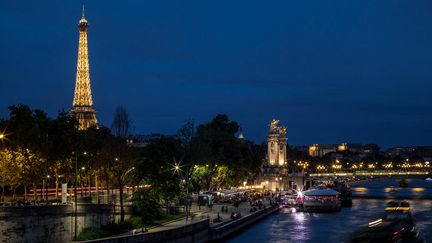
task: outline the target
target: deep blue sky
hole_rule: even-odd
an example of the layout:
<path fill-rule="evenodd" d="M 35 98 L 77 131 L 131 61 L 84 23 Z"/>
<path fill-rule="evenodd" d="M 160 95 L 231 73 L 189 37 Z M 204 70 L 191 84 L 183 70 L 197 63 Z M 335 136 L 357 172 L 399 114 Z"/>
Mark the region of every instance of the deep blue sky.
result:
<path fill-rule="evenodd" d="M 296 1 L 141 1 L 98 1 L 86 2 L 86 16 L 89 23 L 89 45 L 91 78 L 95 105 L 99 122 L 109 126 L 116 106 L 122 104 L 129 111 L 136 133 L 175 133 L 185 120 L 193 117 L 197 123 L 207 122 L 218 113 L 225 113 L 243 125 L 246 138 L 259 142 L 265 140 L 268 122 L 273 118 L 279 118 L 283 124 L 288 126 L 287 133 L 290 145 L 350 142 L 377 143 L 384 147 L 399 145 L 431 145 L 432 122 L 432 1 L 428 0 Z M 7 105 L 22 103 L 46 110 L 53 117 L 59 109 L 70 109 L 75 79 L 78 38 L 77 25 L 81 15 L 81 1 L 20 1 L 0 1 L 0 116 L 8 117 Z"/>

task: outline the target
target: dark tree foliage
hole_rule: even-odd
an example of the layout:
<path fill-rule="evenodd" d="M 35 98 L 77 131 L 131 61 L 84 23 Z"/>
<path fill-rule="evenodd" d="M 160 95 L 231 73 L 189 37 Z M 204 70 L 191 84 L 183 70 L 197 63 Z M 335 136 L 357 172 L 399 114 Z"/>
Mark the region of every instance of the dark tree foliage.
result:
<path fill-rule="evenodd" d="M 119 137 L 125 138 L 129 135 L 131 127 L 131 123 L 127 110 L 122 106 L 118 106 L 116 109 L 114 116 L 114 119 L 111 126 L 111 130 L 114 136 Z"/>
<path fill-rule="evenodd" d="M 143 149 L 143 159 L 140 165 L 139 170 L 143 178 L 152 185 L 153 189 L 159 192 L 160 199 L 168 202 L 175 200 L 180 190 L 180 183 L 181 178 L 180 174 L 174 170 L 174 165 L 180 162 L 184 155 L 181 140 L 175 137 L 167 136 L 154 140 Z"/>
<path fill-rule="evenodd" d="M 49 118 L 45 112 L 37 109 L 33 110 L 29 107 L 25 105 L 15 105 L 9 107 L 10 115 L 9 120 L 3 120 L 2 131 L 6 133 L 6 140 L 3 145 L 11 151 L 15 151 L 23 156 L 26 160 L 20 166 L 21 183 L 24 187 L 25 192 L 27 185 L 37 186 L 48 174 L 59 175 L 66 175 L 69 171 L 70 163 L 68 163 L 71 153 L 75 148 L 77 136 L 77 132 L 75 128 L 75 122 L 66 112 L 59 112 L 56 119 Z"/>
<path fill-rule="evenodd" d="M 231 169 L 235 170 L 242 161 L 243 160 L 241 150 L 241 142 L 234 136 L 238 132 L 239 126 L 236 122 L 230 121 L 226 115 L 217 115 L 211 122 L 198 126 L 196 134 L 192 140 L 192 146 L 196 152 L 197 163 L 208 167 L 209 171 L 206 181 L 205 187 L 209 189 L 212 188 L 212 178 L 215 174 L 218 166 L 224 165 Z"/>
<path fill-rule="evenodd" d="M 154 190 L 147 189 L 143 189 L 135 193 L 134 194 L 132 198 L 132 204 L 134 212 L 134 214 L 140 216 L 143 222 L 145 223 L 149 223 L 158 218 L 161 216 L 161 212 L 159 210 L 160 205 L 159 204 L 159 197 L 156 195 Z"/>
<path fill-rule="evenodd" d="M 144 161 L 140 168 L 141 174 L 162 191 L 160 194 L 172 199 L 174 198 L 168 194 L 174 190 L 179 191 L 179 179 L 191 179 L 190 190 L 210 189 L 216 186 L 235 186 L 240 184 L 247 178 L 253 179 L 260 171 L 261 165 L 265 155 L 264 147 L 260 145 L 256 145 L 249 141 L 243 141 L 236 138 L 239 127 L 237 123 L 232 121 L 225 115 L 217 115 L 210 123 L 199 125 L 195 132 L 193 121 L 189 121 L 181 128 L 176 137 L 164 137 L 152 141 L 144 149 Z M 224 173 L 217 185 L 213 185 L 216 175 L 220 175 L 220 173 Z M 174 164 L 180 164 L 181 170 L 174 173 L 173 168 Z"/>

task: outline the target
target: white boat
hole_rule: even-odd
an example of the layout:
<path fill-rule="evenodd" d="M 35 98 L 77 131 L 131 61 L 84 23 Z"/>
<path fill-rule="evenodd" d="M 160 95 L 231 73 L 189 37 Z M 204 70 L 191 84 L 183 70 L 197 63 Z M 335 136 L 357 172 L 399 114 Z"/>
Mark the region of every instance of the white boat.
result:
<path fill-rule="evenodd" d="M 303 208 L 305 211 L 312 212 L 332 212 L 341 210 L 341 201 L 339 197 L 340 193 L 332 189 L 323 187 L 318 187 L 302 192 L 302 196 Z"/>

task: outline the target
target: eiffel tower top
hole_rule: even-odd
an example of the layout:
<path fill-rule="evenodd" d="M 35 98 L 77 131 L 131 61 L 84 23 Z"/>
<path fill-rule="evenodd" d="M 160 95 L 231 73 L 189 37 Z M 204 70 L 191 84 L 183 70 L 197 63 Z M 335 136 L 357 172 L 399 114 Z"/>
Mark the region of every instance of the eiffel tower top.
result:
<path fill-rule="evenodd" d="M 79 22 L 79 25 L 78 26 L 81 31 L 83 31 L 87 30 L 88 26 L 88 23 L 86 19 L 85 18 L 85 11 L 84 6 L 83 4 L 82 11 L 82 17 Z"/>

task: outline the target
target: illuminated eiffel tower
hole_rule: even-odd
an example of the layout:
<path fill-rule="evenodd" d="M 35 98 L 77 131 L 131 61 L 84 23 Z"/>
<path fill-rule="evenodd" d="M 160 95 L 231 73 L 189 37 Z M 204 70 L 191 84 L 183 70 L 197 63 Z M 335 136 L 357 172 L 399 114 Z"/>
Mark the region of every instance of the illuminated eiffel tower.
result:
<path fill-rule="evenodd" d="M 96 116 L 96 112 L 93 107 L 93 103 L 91 90 L 90 79 L 89 63 L 88 54 L 88 42 L 87 37 L 88 23 L 84 15 L 84 5 L 83 8 L 82 17 L 78 24 L 79 32 L 79 38 L 78 57 L 77 66 L 76 81 L 73 101 L 73 105 L 71 110 L 71 114 L 75 117 L 78 122 L 78 130 L 84 130 L 90 127 L 94 126 L 98 127 Z"/>

